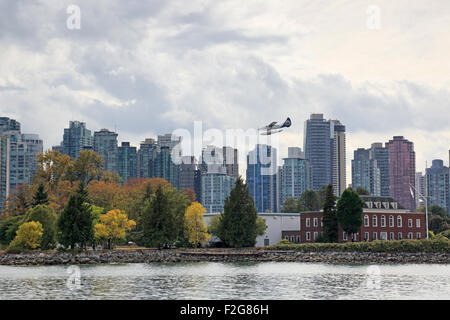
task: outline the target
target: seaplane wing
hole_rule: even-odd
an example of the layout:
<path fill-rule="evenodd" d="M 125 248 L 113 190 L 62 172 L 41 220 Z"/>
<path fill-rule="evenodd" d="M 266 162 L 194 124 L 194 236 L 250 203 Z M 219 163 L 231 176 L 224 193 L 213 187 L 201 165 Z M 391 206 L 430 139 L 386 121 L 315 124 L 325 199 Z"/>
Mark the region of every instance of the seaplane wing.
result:
<path fill-rule="evenodd" d="M 277 125 L 277 122 L 273 122 L 268 125 L 264 127 L 257 129 L 260 130 L 268 130 L 275 129 L 281 127 L 278 125 L 277 127 L 276 123 Z"/>

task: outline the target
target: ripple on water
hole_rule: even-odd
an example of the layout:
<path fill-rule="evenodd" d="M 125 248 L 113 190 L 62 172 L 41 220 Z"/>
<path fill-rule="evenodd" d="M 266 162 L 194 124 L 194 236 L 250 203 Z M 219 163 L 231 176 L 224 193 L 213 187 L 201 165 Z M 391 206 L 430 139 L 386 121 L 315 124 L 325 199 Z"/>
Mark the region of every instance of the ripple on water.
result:
<path fill-rule="evenodd" d="M 206 263 L 97 265 L 80 266 L 81 286 L 71 290 L 67 285 L 68 274 L 66 266 L 0 266 L 0 299 L 224 299 L 266 299 L 270 300 L 283 299 L 450 299 L 450 265 L 377 265 L 376 274 L 368 272 L 368 266 L 356 265 L 340 265 L 305 263 Z"/>

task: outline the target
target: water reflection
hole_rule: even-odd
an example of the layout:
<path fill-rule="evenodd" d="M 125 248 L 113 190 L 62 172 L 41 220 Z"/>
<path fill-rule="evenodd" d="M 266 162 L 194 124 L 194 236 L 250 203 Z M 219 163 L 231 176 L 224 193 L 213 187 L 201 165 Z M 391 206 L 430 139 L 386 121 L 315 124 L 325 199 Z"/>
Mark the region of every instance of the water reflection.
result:
<path fill-rule="evenodd" d="M 378 273 L 374 275 L 368 272 L 368 266 L 354 265 L 337 265 L 302 263 L 187 263 L 185 264 L 137 264 L 81 266 L 81 287 L 77 289 L 67 287 L 67 266 L 16 267 L 12 266 L 0 266 L 0 299 L 227 299 L 371 299 L 450 299 L 450 265 L 407 265 L 377 266 Z M 373 279 L 376 286 L 370 285 Z"/>

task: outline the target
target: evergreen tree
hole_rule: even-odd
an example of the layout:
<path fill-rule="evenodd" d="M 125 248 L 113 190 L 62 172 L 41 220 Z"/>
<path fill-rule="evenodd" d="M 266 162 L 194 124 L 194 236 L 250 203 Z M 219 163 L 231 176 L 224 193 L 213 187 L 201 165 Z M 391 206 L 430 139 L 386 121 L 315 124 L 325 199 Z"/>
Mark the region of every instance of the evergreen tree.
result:
<path fill-rule="evenodd" d="M 334 194 L 333 185 L 329 184 L 326 189 L 326 194 L 324 202 L 323 211 L 323 237 L 325 242 L 338 242 L 338 222 L 336 212 L 336 197 Z"/>
<path fill-rule="evenodd" d="M 58 220 L 58 227 L 60 232 L 59 237 L 62 244 L 67 247 L 69 246 L 74 250 L 75 244 L 79 243 L 84 248 L 87 244 L 93 240 L 93 222 L 92 209 L 89 203 L 87 203 L 87 192 L 82 183 L 76 193 L 72 194 L 69 199 L 69 200 L 61 214 Z"/>
<path fill-rule="evenodd" d="M 38 188 L 33 198 L 32 206 L 45 205 L 49 205 L 48 194 L 45 190 L 44 184 L 40 183 Z"/>
<path fill-rule="evenodd" d="M 255 245 L 258 230 L 257 221 L 257 211 L 252 198 L 249 193 L 248 188 L 240 176 L 236 182 L 234 187 L 231 191 L 229 197 L 226 198 L 224 206 L 224 211 L 220 219 L 220 229 L 219 233 L 223 242 L 228 246 L 235 247 L 250 247 Z"/>
<path fill-rule="evenodd" d="M 361 227 L 362 223 L 362 217 L 364 202 L 358 194 L 354 191 L 350 189 L 346 189 L 343 193 L 339 199 L 337 203 L 337 215 L 338 221 L 342 228 L 347 234 L 351 235 L 353 242 L 353 234 L 359 231 Z"/>
<path fill-rule="evenodd" d="M 147 247 L 156 247 L 160 248 L 165 245 L 169 245 L 176 241 L 177 237 L 177 231 L 176 221 L 170 206 L 169 198 L 165 192 L 160 184 L 143 213 L 141 221 L 143 230 L 142 242 Z"/>

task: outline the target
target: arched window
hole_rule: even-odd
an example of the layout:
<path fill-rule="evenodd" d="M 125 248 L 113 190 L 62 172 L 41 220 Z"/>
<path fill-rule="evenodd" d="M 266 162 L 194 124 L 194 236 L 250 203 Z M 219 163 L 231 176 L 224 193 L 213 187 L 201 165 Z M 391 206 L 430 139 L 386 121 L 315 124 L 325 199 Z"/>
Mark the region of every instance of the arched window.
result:
<path fill-rule="evenodd" d="M 369 217 L 370 216 L 366 215 L 364 217 L 364 225 L 365 227 L 369 227 Z"/>
<path fill-rule="evenodd" d="M 391 216 L 389 216 L 389 225 L 390 227 L 394 227 L 394 218 L 391 214 Z"/>
<path fill-rule="evenodd" d="M 397 225 L 398 227 L 402 227 L 402 218 L 399 214 L 399 216 L 397 216 Z"/>
<path fill-rule="evenodd" d="M 375 215 L 373 215 L 372 220 L 372 226 L 375 227 L 377 226 L 377 216 Z"/>
<path fill-rule="evenodd" d="M 385 227 L 386 225 L 386 218 L 383 214 L 381 217 L 381 227 Z"/>

